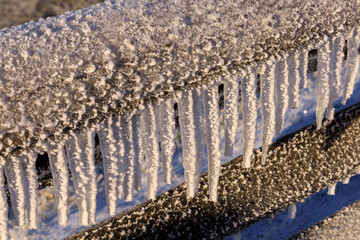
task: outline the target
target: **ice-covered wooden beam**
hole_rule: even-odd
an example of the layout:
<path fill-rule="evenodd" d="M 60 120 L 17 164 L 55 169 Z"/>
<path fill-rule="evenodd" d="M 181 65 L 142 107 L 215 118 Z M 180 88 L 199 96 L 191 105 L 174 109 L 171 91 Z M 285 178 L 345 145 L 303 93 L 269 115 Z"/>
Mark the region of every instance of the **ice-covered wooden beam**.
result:
<path fill-rule="evenodd" d="M 335 114 L 334 120 L 323 125 L 320 131 L 316 130 L 315 123 L 281 139 L 269 147 L 269 152 L 266 166 L 261 166 L 261 151 L 255 150 L 251 169 L 242 168 L 242 156 L 231 161 L 222 167 L 219 184 L 218 203 L 207 201 L 209 189 L 207 173 L 202 174 L 199 187 L 199 191 L 194 198 L 188 198 L 186 194 L 186 185 L 182 184 L 158 196 L 156 200 L 145 202 L 127 211 L 84 230 L 67 239 L 77 239 L 113 238 L 130 239 L 176 239 L 180 237 L 187 239 L 221 239 L 273 214 L 283 210 L 295 203 L 303 200 L 314 193 L 358 172 L 360 161 L 358 157 L 360 153 L 360 104 L 356 104 Z"/>
<path fill-rule="evenodd" d="M 276 2 L 267 0 L 225 1 L 198 0 L 194 1 L 126 1 L 109 1 L 57 17 L 49 18 L 6 29 L 0 30 L 0 155 L 6 157 L 22 150 L 41 146 L 43 142 L 60 140 L 73 131 L 96 125 L 115 113 L 128 112 L 156 99 L 170 97 L 175 93 L 196 85 L 205 84 L 214 76 L 237 72 L 247 64 L 267 60 L 270 55 L 295 49 L 302 50 L 321 40 L 326 35 L 331 35 L 337 32 L 346 32 L 359 22 L 360 10 L 358 1 L 304 1 L 300 0 Z"/>

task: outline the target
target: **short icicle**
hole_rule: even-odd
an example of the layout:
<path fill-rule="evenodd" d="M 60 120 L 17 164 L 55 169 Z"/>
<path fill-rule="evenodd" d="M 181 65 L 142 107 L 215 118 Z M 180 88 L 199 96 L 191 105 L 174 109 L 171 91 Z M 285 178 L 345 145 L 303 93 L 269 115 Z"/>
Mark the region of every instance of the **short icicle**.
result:
<path fill-rule="evenodd" d="M 133 200 L 134 175 L 134 159 L 133 138 L 133 134 L 131 117 L 127 116 L 123 116 L 121 119 L 122 138 L 124 147 L 124 170 L 123 170 L 125 174 L 124 177 L 124 199 L 128 202 Z"/>
<path fill-rule="evenodd" d="M 4 169 L 6 177 L 8 181 L 8 186 L 10 194 L 11 204 L 15 215 L 16 223 L 20 226 L 24 226 L 26 223 L 25 219 L 26 215 L 25 210 L 25 203 L 26 195 L 25 180 L 26 174 L 20 157 L 17 156 L 10 159 L 8 159 L 5 163 Z"/>
<path fill-rule="evenodd" d="M 334 102 L 338 97 L 340 93 L 341 81 L 343 56 L 344 40 L 342 36 L 340 35 L 341 36 L 337 36 L 331 37 L 330 42 L 330 76 L 329 80 L 330 90 L 329 100 L 326 113 L 326 118 L 331 121 L 334 117 L 334 108 L 333 106 Z"/>
<path fill-rule="evenodd" d="M 359 67 L 359 53 L 358 53 L 360 37 L 360 27 L 356 26 L 351 32 L 347 40 L 347 48 L 348 46 L 347 59 L 346 70 L 344 84 L 344 90 L 343 94 L 342 103 L 344 105 L 353 92 L 355 82 Z"/>
<path fill-rule="evenodd" d="M 58 220 L 60 225 L 65 226 L 67 225 L 68 217 L 67 218 L 68 208 L 67 202 L 68 200 L 68 195 L 69 179 L 67 163 L 65 152 L 63 144 L 56 144 L 49 147 L 48 154 L 53 178 L 55 197 L 57 203 L 58 215 Z"/>
<path fill-rule="evenodd" d="M 218 86 L 215 82 L 215 84 L 211 84 L 208 88 L 204 90 L 203 94 L 204 114 L 204 128 L 205 132 L 207 149 L 208 157 L 208 168 L 209 190 L 210 195 L 209 197 L 210 201 L 217 202 L 217 193 L 218 183 L 220 172 L 221 167 L 220 138 L 219 119 L 218 96 Z"/>
<path fill-rule="evenodd" d="M 308 53 L 309 53 L 308 49 L 305 48 L 300 51 L 299 60 L 299 75 L 300 79 L 299 90 L 308 88 L 307 69 L 308 71 Z"/>
<path fill-rule="evenodd" d="M 85 188 L 86 200 L 88 216 L 88 224 L 94 224 L 96 221 L 96 203 L 97 187 L 95 165 L 95 132 L 92 130 L 88 130 L 86 131 L 82 131 L 77 134 L 77 144 L 79 148 L 80 152 L 80 159 L 84 167 L 83 171 L 86 177 L 87 182 L 84 184 Z"/>
<path fill-rule="evenodd" d="M 242 113 L 243 121 L 242 119 L 243 127 L 243 168 L 251 168 L 251 160 L 256 134 L 257 105 L 257 101 L 256 92 L 257 84 L 256 73 L 253 67 L 248 67 L 250 68 L 246 71 L 246 75 L 241 84 L 242 102 Z"/>
<path fill-rule="evenodd" d="M 288 215 L 289 219 L 295 219 L 296 213 L 297 207 L 296 209 L 296 204 L 293 204 L 289 206 L 288 209 Z"/>
<path fill-rule="evenodd" d="M 322 125 L 322 122 L 324 114 L 329 102 L 329 86 L 330 64 L 330 43 L 329 41 L 325 41 L 321 47 L 319 48 L 318 55 L 318 67 L 317 65 L 318 77 L 316 82 L 317 92 L 317 96 L 316 117 L 317 129 L 320 129 Z"/>
<path fill-rule="evenodd" d="M 336 186 L 336 182 L 335 184 L 333 184 L 329 186 L 328 187 L 328 193 L 326 194 L 331 195 L 335 195 Z"/>
<path fill-rule="evenodd" d="M 144 109 L 141 114 L 143 130 L 144 152 L 145 152 L 146 164 L 147 185 L 148 189 L 148 198 L 153 200 L 156 198 L 156 194 L 158 185 L 158 179 L 159 157 L 159 149 L 158 140 L 156 132 L 157 131 L 156 124 L 154 109 L 153 105 L 149 104 Z"/>
<path fill-rule="evenodd" d="M 171 185 L 172 171 L 172 161 L 173 155 L 175 151 L 175 129 L 174 108 L 174 104 L 173 100 L 169 99 L 165 99 L 164 101 L 160 103 L 159 110 L 159 121 L 161 141 L 161 151 L 160 156 L 162 161 L 164 172 L 164 182 Z"/>
<path fill-rule="evenodd" d="M 225 130 L 225 137 L 224 156 L 231 157 L 233 154 L 233 145 L 235 141 L 236 132 L 237 128 L 238 120 L 238 115 L 239 83 L 239 78 L 234 75 L 231 75 L 225 79 L 224 84 L 224 108 Z"/>
<path fill-rule="evenodd" d="M 141 188 L 141 167 L 144 157 L 143 147 L 143 143 L 141 125 L 141 120 L 140 115 L 139 113 L 135 113 L 132 118 L 133 134 L 133 139 L 134 159 L 134 187 L 138 192 Z"/>
<path fill-rule="evenodd" d="M 5 164 L 5 160 L 0 157 L 0 239 L 3 240 L 7 240 L 8 238 L 8 206 L 7 197 L 5 191 L 5 182 L 3 169 Z"/>
<path fill-rule="evenodd" d="M 117 190 L 118 174 L 118 160 L 114 157 L 117 149 L 113 142 L 115 142 L 112 127 L 111 129 L 112 121 L 111 117 L 104 122 L 99 125 L 98 134 L 103 161 L 104 171 L 104 183 L 105 193 L 107 201 L 107 208 L 108 212 L 111 216 L 115 215 L 116 211 Z"/>
<path fill-rule="evenodd" d="M 299 90 L 300 84 L 299 63 L 299 53 L 295 52 L 291 52 L 288 56 L 287 61 L 288 68 L 288 72 L 289 90 L 288 88 L 289 100 L 288 107 L 291 108 L 297 108 L 299 104 Z"/>
<path fill-rule="evenodd" d="M 263 74 L 260 74 L 261 88 L 260 86 L 261 92 L 261 99 L 262 121 L 262 157 L 261 164 L 263 165 L 266 163 L 268 147 L 272 142 L 274 136 L 275 118 L 275 114 L 274 91 L 275 79 L 274 77 L 276 64 L 273 63 L 274 59 L 267 61 L 264 67 Z"/>
<path fill-rule="evenodd" d="M 181 137 L 183 161 L 184 172 L 187 189 L 187 195 L 194 198 L 196 186 L 195 182 L 196 170 L 196 155 L 195 132 L 194 115 L 193 108 L 194 102 L 193 95 L 193 91 L 189 90 L 184 92 L 178 104 L 179 118 L 180 129 Z"/>
<path fill-rule="evenodd" d="M 286 59 L 286 55 L 276 63 L 275 74 L 275 100 L 276 104 L 275 109 L 275 129 L 276 135 L 279 135 L 284 124 L 286 110 L 288 109 L 288 103 L 289 99 L 288 94 L 288 89 L 289 85 L 288 78 L 288 71 Z"/>

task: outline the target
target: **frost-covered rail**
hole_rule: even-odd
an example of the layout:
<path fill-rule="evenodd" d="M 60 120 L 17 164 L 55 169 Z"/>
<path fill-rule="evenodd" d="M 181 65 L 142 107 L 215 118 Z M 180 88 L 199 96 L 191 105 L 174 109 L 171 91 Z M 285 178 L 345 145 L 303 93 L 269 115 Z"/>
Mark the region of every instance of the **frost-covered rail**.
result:
<path fill-rule="evenodd" d="M 80 214 L 80 224 L 87 225 L 94 222 L 94 201 L 96 193 L 94 162 L 94 137 L 97 132 L 103 158 L 106 198 L 110 215 L 115 215 L 117 198 L 132 201 L 133 189 L 139 190 L 140 168 L 145 156 L 146 173 L 149 199 L 155 199 L 158 183 L 158 171 L 160 166 L 164 167 L 166 183 L 171 182 L 171 167 L 169 163 L 174 152 L 174 102 L 178 104 L 187 194 L 191 197 L 196 196 L 200 179 L 200 166 L 206 145 L 208 157 L 209 200 L 216 202 L 221 159 L 219 114 L 217 86 L 225 82 L 225 155 L 231 156 L 237 124 L 238 89 L 241 89 L 244 136 L 244 167 L 251 168 L 256 124 L 256 95 L 257 79 L 260 79 L 260 89 L 263 130 L 262 164 L 267 164 L 268 148 L 273 138 L 282 129 L 285 110 L 299 105 L 299 90 L 307 86 L 308 50 L 318 49 L 317 110 L 317 128 L 321 130 L 324 112 L 330 120 L 333 114 L 333 101 L 340 93 L 340 73 L 344 66 L 342 48 L 346 39 L 348 47 L 343 102 L 351 96 L 359 63 L 359 25 L 360 9 L 358 1 L 285 1 L 280 3 L 250 0 L 241 2 L 203 0 L 199 1 L 156 1 L 110 1 L 61 16 L 6 29 L 0 31 L 0 165 L 7 177 L 11 200 L 18 224 L 37 228 L 32 222 L 36 200 L 33 161 L 34 153 L 46 151 L 50 157 L 56 200 L 58 207 L 59 223 L 65 225 L 67 221 L 68 164 L 75 184 L 75 193 Z M 1 227 L 7 219 L 1 218 Z"/>
<path fill-rule="evenodd" d="M 118 239 L 218 239 L 236 232 L 293 204 L 303 200 L 314 193 L 359 172 L 360 168 L 359 156 L 360 152 L 360 104 L 355 105 L 336 114 L 334 120 L 317 132 L 315 124 L 306 127 L 295 133 L 281 139 L 269 147 L 269 152 L 266 166 L 261 165 L 261 151 L 255 150 L 253 158 L 253 167 L 245 170 L 242 166 L 243 157 L 236 158 L 222 167 L 219 184 L 218 203 L 205 201 L 209 191 L 209 187 L 206 172 L 201 176 L 198 195 L 191 199 L 186 197 L 186 185 L 182 184 L 175 188 L 163 193 L 154 201 L 148 201 L 110 219 L 97 224 L 74 235 L 68 239 L 91 239 L 112 237 Z"/>

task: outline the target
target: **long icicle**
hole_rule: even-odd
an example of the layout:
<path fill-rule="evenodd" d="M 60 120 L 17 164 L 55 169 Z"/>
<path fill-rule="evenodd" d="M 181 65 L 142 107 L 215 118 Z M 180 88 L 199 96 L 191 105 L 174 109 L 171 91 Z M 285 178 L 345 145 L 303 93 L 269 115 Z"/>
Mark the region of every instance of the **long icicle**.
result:
<path fill-rule="evenodd" d="M 82 163 L 84 167 L 83 171 L 86 177 L 87 181 L 85 184 L 86 198 L 87 209 L 88 215 L 88 223 L 93 225 L 96 221 L 96 203 L 97 187 L 95 165 L 95 132 L 91 130 L 81 131 L 77 134 L 77 141 L 81 156 L 80 158 Z"/>
<path fill-rule="evenodd" d="M 220 141 L 219 130 L 219 119 L 218 96 L 218 85 L 214 84 L 209 86 L 203 93 L 204 115 L 204 126 L 207 146 L 208 160 L 208 168 L 209 190 L 209 197 L 210 201 L 217 202 L 217 191 L 221 165 Z"/>
<path fill-rule="evenodd" d="M 275 79 L 274 77 L 276 64 L 274 64 L 273 60 L 269 60 L 266 64 L 264 71 L 264 73 L 260 75 L 261 87 L 260 86 L 261 92 L 261 99 L 262 121 L 262 157 L 261 164 L 263 165 L 266 163 L 268 147 L 271 143 L 274 135 L 275 119 L 274 91 Z"/>
<path fill-rule="evenodd" d="M 125 172 L 124 179 L 124 197 L 125 201 L 132 201 L 133 199 L 134 174 L 134 156 L 133 141 L 132 143 L 133 137 L 132 122 L 130 117 L 123 116 L 121 119 L 121 125 L 124 148 L 124 174 Z"/>
<path fill-rule="evenodd" d="M 276 104 L 275 109 L 275 120 L 276 118 L 275 127 L 276 135 L 279 135 L 282 128 L 284 124 L 285 116 L 286 111 L 288 107 L 288 103 L 289 99 L 288 94 L 288 88 L 289 84 L 288 79 L 288 71 L 286 59 L 286 54 L 283 59 L 281 59 L 276 63 L 275 74 L 275 100 Z"/>
<path fill-rule="evenodd" d="M 308 55 L 309 51 L 305 48 L 300 51 L 299 60 L 299 70 L 300 84 L 299 88 L 301 89 L 305 89 L 308 88 L 307 69 L 308 71 Z"/>
<path fill-rule="evenodd" d="M 171 184 L 172 172 L 172 161 L 173 155 L 175 151 L 175 129 L 174 108 L 174 104 L 172 99 L 166 99 L 160 104 L 159 109 L 159 117 L 161 141 L 161 152 L 160 154 L 163 165 L 164 173 L 164 180 L 166 184 Z"/>
<path fill-rule="evenodd" d="M 133 138 L 134 158 L 134 187 L 138 192 L 141 188 L 141 167 L 144 157 L 143 147 L 143 143 L 141 127 L 141 122 L 140 113 L 135 113 L 132 118 L 133 132 Z"/>
<path fill-rule="evenodd" d="M 195 173 L 194 188 L 195 194 L 198 190 L 198 186 L 200 179 L 202 163 L 202 161 L 204 157 L 204 150 L 205 146 L 204 137 L 204 127 L 203 129 L 204 121 L 202 91 L 200 87 L 192 89 L 193 99 L 193 114 L 195 139 L 194 143 L 196 146 L 196 156 Z"/>
<path fill-rule="evenodd" d="M 14 157 L 7 160 L 4 167 L 5 174 L 8 181 L 8 186 L 10 194 L 11 203 L 15 216 L 16 221 L 19 226 L 23 226 L 26 224 L 25 217 L 25 201 L 26 197 L 24 179 L 25 175 L 25 171 L 19 157 Z"/>
<path fill-rule="evenodd" d="M 289 102 L 288 107 L 291 108 L 297 108 L 299 104 L 299 88 L 300 84 L 299 65 L 299 53 L 298 53 L 293 52 L 288 55 L 287 61 L 288 69 L 288 75 L 289 87 L 288 91 L 289 97 Z"/>
<path fill-rule="evenodd" d="M 194 198 L 196 186 L 195 182 L 196 166 L 196 154 L 195 133 L 195 129 L 193 107 L 193 91 L 189 90 L 190 91 L 183 92 L 183 95 L 178 104 L 179 118 L 182 148 L 183 162 L 185 180 L 187 187 L 187 195 Z"/>
<path fill-rule="evenodd" d="M 344 40 L 342 36 L 337 35 L 337 36 L 332 37 L 330 40 L 331 51 L 330 64 L 330 76 L 329 80 L 330 84 L 330 91 L 329 102 L 327 107 L 327 111 L 326 118 L 329 120 L 333 120 L 334 114 L 334 108 L 333 106 L 334 102 L 338 97 L 340 93 L 341 81 L 342 70 L 343 52 L 344 44 Z"/>
<path fill-rule="evenodd" d="M 68 199 L 68 193 L 69 179 L 67 162 L 63 144 L 57 144 L 49 148 L 48 153 L 53 178 L 55 197 L 57 203 L 58 215 L 58 221 L 60 225 L 65 226 L 67 225 L 68 216 L 67 218 L 68 207 L 67 203 Z"/>
<path fill-rule="evenodd" d="M 318 74 L 318 78 L 316 83 L 317 91 L 317 96 L 316 117 L 317 129 L 320 129 L 322 125 L 323 116 L 328 105 L 329 101 L 329 86 L 330 64 L 330 42 L 326 40 L 323 44 L 319 49 L 318 54 L 318 64 L 317 68 Z"/>
<path fill-rule="evenodd" d="M 118 162 L 115 157 L 115 151 L 117 150 L 114 144 L 114 138 L 113 131 L 111 127 L 112 122 L 112 118 L 110 118 L 104 122 L 100 124 L 98 131 L 99 140 L 100 144 L 103 161 L 104 171 L 104 183 L 105 193 L 107 201 L 107 208 L 108 212 L 111 216 L 115 215 L 116 209 L 117 192 L 118 172 Z"/>
<path fill-rule="evenodd" d="M 0 157 L 0 238 L 1 240 L 5 240 L 8 239 L 8 208 L 7 197 L 5 191 L 5 182 L 3 169 L 5 164 L 5 160 Z"/>
<path fill-rule="evenodd" d="M 146 160 L 146 171 L 147 179 L 148 195 L 148 199 L 154 200 L 156 197 L 157 188 L 158 184 L 158 179 L 159 157 L 159 149 L 157 136 L 156 131 L 157 131 L 156 126 L 156 122 L 154 110 L 153 105 L 148 105 L 143 111 L 141 115 L 142 120 L 143 132 L 144 145 L 144 149 Z"/>
<path fill-rule="evenodd" d="M 116 149 L 113 151 L 112 156 L 117 163 L 118 167 L 117 166 L 118 171 L 117 176 L 118 180 L 117 181 L 117 198 L 120 199 L 123 197 L 124 193 L 124 189 L 125 167 L 125 154 L 123 138 L 123 131 L 121 122 L 122 117 L 120 116 L 115 116 L 115 114 L 112 118 L 112 122 L 111 126 L 113 134 L 113 144 L 115 145 Z"/>
<path fill-rule="evenodd" d="M 225 133 L 225 137 L 224 156 L 232 157 L 233 153 L 233 145 L 235 141 L 236 132 L 237 128 L 238 120 L 238 114 L 239 84 L 239 80 L 236 76 L 232 75 L 226 79 L 225 78 L 224 85 L 224 103 Z"/>
<path fill-rule="evenodd" d="M 251 160 L 256 134 L 256 126 L 257 112 L 256 95 L 257 81 L 255 72 L 254 67 L 250 67 L 247 71 L 246 75 L 241 84 L 242 101 L 243 133 L 243 168 L 250 168 L 251 164 Z"/>
<path fill-rule="evenodd" d="M 78 138 L 73 133 L 69 138 L 65 145 L 68 159 L 68 161 L 72 176 L 75 190 L 75 194 L 79 213 L 79 223 L 81 226 L 85 226 L 89 224 L 88 221 L 89 217 L 88 216 L 88 210 L 86 198 L 87 193 L 86 188 L 86 184 L 88 181 L 85 165 L 82 159 L 81 154 L 81 150 L 79 145 Z"/>
<path fill-rule="evenodd" d="M 360 27 L 356 26 L 351 32 L 347 40 L 347 45 L 348 49 L 347 56 L 347 61 L 345 77 L 344 86 L 344 90 L 343 95 L 342 104 L 345 104 L 348 98 L 350 98 L 350 97 L 353 92 L 356 77 L 358 72 L 359 66 L 359 52 L 358 54 L 360 35 Z"/>

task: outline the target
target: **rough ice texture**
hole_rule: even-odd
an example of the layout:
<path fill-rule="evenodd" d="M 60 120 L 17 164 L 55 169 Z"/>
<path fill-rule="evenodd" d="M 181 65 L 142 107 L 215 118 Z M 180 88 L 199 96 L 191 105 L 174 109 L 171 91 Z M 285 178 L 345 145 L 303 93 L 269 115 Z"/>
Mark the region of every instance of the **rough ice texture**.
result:
<path fill-rule="evenodd" d="M 328 195 L 335 195 L 336 185 L 336 183 L 333 184 L 328 187 Z"/>
<path fill-rule="evenodd" d="M 256 91 L 257 85 L 256 74 L 254 68 L 250 67 L 247 71 L 246 75 L 242 81 L 241 85 L 242 99 L 242 112 L 243 118 L 242 122 L 243 132 L 243 166 L 246 168 L 250 168 L 251 164 L 251 160 L 256 134 L 257 105 Z"/>
<path fill-rule="evenodd" d="M 326 112 L 326 119 L 333 120 L 335 110 L 333 105 L 335 100 L 339 97 L 341 84 L 341 80 L 343 65 L 343 52 L 344 44 L 345 40 L 341 33 L 337 35 L 330 38 L 330 65 L 329 84 L 330 92 L 329 96 L 329 100 Z"/>
<path fill-rule="evenodd" d="M 7 197 L 5 191 L 5 182 L 3 169 L 5 164 L 5 160 L 1 158 L 0 159 L 0 239 L 4 240 L 8 239 L 8 208 Z"/>
<path fill-rule="evenodd" d="M 284 124 L 285 116 L 286 111 L 288 107 L 288 103 L 289 99 L 288 94 L 288 88 L 289 84 L 288 79 L 288 69 L 287 65 L 286 56 L 277 61 L 275 69 L 275 104 L 276 102 L 275 109 L 275 131 L 276 135 L 279 135 L 282 128 Z M 306 64 L 307 66 L 307 61 Z"/>
<path fill-rule="evenodd" d="M 113 137 L 112 141 L 115 146 L 115 148 L 112 154 L 113 161 L 116 162 L 117 166 L 117 185 L 116 189 L 117 193 L 117 198 L 121 199 L 123 197 L 124 193 L 124 188 L 125 166 L 125 161 L 124 163 L 125 157 L 125 153 L 123 135 L 123 131 L 121 121 L 121 116 L 112 116 L 111 128 L 112 130 Z"/>
<path fill-rule="evenodd" d="M 274 100 L 275 100 L 274 96 L 275 78 L 275 71 L 276 63 L 273 61 L 268 61 L 264 67 L 263 73 L 260 73 L 260 84 L 261 94 L 260 92 L 261 99 L 262 121 L 262 162 L 263 166 L 266 163 L 268 147 L 272 142 L 274 136 L 275 120 L 275 104 Z"/>
<path fill-rule="evenodd" d="M 288 87 L 289 87 L 288 91 L 289 97 L 288 107 L 291 108 L 297 108 L 299 104 L 299 91 L 300 83 L 299 64 L 300 62 L 299 57 L 299 53 L 297 52 L 290 52 L 287 59 L 288 71 L 288 79 L 289 83 Z"/>
<path fill-rule="evenodd" d="M 216 84 L 209 86 L 209 87 L 203 91 L 204 117 L 204 127 L 206 142 L 208 157 L 208 170 L 209 192 L 209 197 L 210 201 L 217 202 L 218 184 L 220 173 L 221 166 L 220 137 L 219 119 L 218 98 L 218 88 Z"/>
<path fill-rule="evenodd" d="M 327 41 L 319 48 L 318 55 L 318 64 L 317 69 L 318 75 L 316 83 L 317 87 L 317 96 L 316 117 L 317 129 L 320 129 L 322 125 L 322 122 L 325 111 L 329 101 L 329 78 L 331 74 L 330 69 L 330 43 L 331 42 Z"/>
<path fill-rule="evenodd" d="M 143 162 L 144 157 L 143 146 L 142 130 L 141 125 L 141 121 L 140 114 L 138 113 L 133 115 L 132 119 L 133 133 L 133 138 L 134 158 L 134 187 L 137 191 L 141 189 L 141 166 Z"/>
<path fill-rule="evenodd" d="M 224 83 L 224 107 L 225 129 L 225 140 L 224 155 L 230 157 L 233 155 L 233 145 L 235 141 L 237 127 L 238 121 L 238 108 L 239 86 L 239 78 L 233 75 L 228 76 L 230 77 L 225 78 Z"/>
<path fill-rule="evenodd" d="M 302 89 L 304 89 L 308 87 L 308 80 L 307 76 L 308 64 L 308 58 L 309 50 L 306 48 L 305 48 L 300 51 L 299 60 L 299 70 L 300 80 L 300 84 L 299 88 Z"/>
<path fill-rule="evenodd" d="M 126 111 L 128 106 L 136 107 L 155 98 L 169 96 L 175 91 L 181 91 L 184 85 L 197 85 L 200 81 L 206 82 L 210 75 L 223 73 L 237 69 L 249 61 L 264 60 L 271 54 L 290 49 L 302 44 L 318 41 L 322 35 L 344 30 L 354 25 L 360 16 L 359 2 L 355 0 L 343 1 L 270 1 L 265 0 L 227 1 L 216 3 L 211 0 L 187 1 L 109 1 L 57 17 L 44 19 L 0 31 L 0 129 L 1 155 L 6 156 L 17 147 L 34 147 L 36 142 L 59 137 L 74 129 L 84 128 L 107 118 L 114 112 Z"/>
<path fill-rule="evenodd" d="M 347 99 L 350 98 L 350 97 L 353 92 L 355 81 L 359 67 L 359 53 L 358 53 L 360 38 L 360 27 L 356 26 L 350 33 L 348 37 L 347 46 L 348 47 L 347 60 L 346 68 L 347 70 L 345 75 L 344 88 L 342 103 L 343 104 L 345 104 Z"/>

